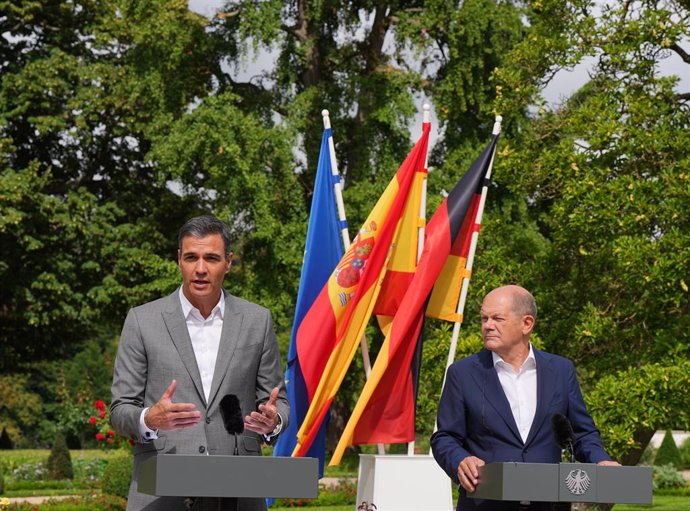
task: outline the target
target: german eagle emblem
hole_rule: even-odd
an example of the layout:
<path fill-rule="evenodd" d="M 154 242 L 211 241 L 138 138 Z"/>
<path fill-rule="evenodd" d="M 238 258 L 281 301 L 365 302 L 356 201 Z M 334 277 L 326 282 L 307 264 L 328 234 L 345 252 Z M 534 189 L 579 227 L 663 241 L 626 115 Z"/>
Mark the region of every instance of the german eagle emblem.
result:
<path fill-rule="evenodd" d="M 584 470 L 577 469 L 569 472 L 565 480 L 567 487 L 572 494 L 577 495 L 581 495 L 587 492 L 591 485 L 591 481 L 588 475 Z"/>

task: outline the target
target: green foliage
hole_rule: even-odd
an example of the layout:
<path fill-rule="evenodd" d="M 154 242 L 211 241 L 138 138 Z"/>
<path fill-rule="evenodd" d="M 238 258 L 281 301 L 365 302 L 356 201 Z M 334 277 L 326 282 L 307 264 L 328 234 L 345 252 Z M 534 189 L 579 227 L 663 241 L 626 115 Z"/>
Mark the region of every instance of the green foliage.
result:
<path fill-rule="evenodd" d="M 611 455 L 626 465 L 634 465 L 638 462 L 643 451 L 656 430 L 672 428 L 690 429 L 690 396 L 685 390 L 690 387 L 690 361 L 684 360 L 672 365 L 650 364 L 617 372 L 600 379 L 592 391 L 585 393 L 585 399 L 595 422 L 601 430 L 606 448 Z"/>
<path fill-rule="evenodd" d="M 2 467 L 0 467 L 0 495 L 2 495 L 4 493 L 5 489 L 5 484 L 4 473 Z"/>
<path fill-rule="evenodd" d="M 666 430 L 665 434 L 654 459 L 654 465 L 657 466 L 672 465 L 676 470 L 680 470 L 683 468 L 683 464 L 680 452 L 673 437 L 671 430 Z"/>
<path fill-rule="evenodd" d="M 54 480 L 73 479 L 74 475 L 70 453 L 67 447 L 64 436 L 62 434 L 58 434 L 51 449 L 50 455 L 47 462 L 47 472 L 48 478 Z"/>
<path fill-rule="evenodd" d="M 86 495 L 78 497 L 72 497 L 65 499 L 49 499 L 40 505 L 40 510 L 53 511 L 91 511 L 96 509 L 106 511 L 124 511 L 126 508 L 126 500 L 116 496 L 110 495 Z M 34 511 L 36 508 L 35 504 L 25 503 L 19 503 L 12 506 L 12 511 Z"/>
<path fill-rule="evenodd" d="M 672 464 L 655 465 L 653 469 L 653 486 L 655 490 L 659 489 L 682 488 L 687 487 L 687 482 L 680 471 Z"/>
<path fill-rule="evenodd" d="M 323 485 L 320 486 L 318 499 L 276 499 L 274 505 L 276 508 L 283 507 L 285 508 L 320 507 L 347 505 L 353 506 L 356 502 L 357 492 L 357 488 L 355 480 L 351 478 L 343 478 L 338 480 L 337 484 L 327 487 Z"/>
<path fill-rule="evenodd" d="M 14 438 L 19 446 L 23 443 L 22 432 L 30 431 L 38 425 L 43 412 L 43 406 L 40 396 L 31 388 L 29 374 L 14 374 L 0 375 L 0 395 L 4 396 L 0 403 L 0 423 L 7 434 Z"/>
<path fill-rule="evenodd" d="M 639 460 L 638 465 L 652 465 L 656 454 L 656 450 L 650 442 L 645 448 L 642 453 Z"/>
<path fill-rule="evenodd" d="M 103 474 L 102 485 L 101 487 L 104 494 L 115 495 L 126 500 L 129 491 L 130 483 L 133 471 L 133 457 L 131 451 L 122 449 L 110 458 Z"/>
<path fill-rule="evenodd" d="M 686 438 L 681 445 L 679 449 L 681 456 L 682 464 L 684 469 L 690 469 L 690 438 Z"/>

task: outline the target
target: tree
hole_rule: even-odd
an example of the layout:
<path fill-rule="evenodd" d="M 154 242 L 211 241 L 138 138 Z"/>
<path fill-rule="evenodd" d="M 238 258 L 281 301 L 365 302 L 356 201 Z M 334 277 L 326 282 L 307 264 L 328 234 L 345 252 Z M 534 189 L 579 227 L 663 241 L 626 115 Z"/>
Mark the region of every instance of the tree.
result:
<path fill-rule="evenodd" d="M 61 434 L 57 434 L 47 462 L 48 477 L 52 480 L 73 479 L 73 470 L 70 453 L 67 447 L 64 436 Z"/>
<path fill-rule="evenodd" d="M 171 266 L 167 261 L 174 253 L 174 228 L 197 206 L 171 192 L 165 172 L 157 172 L 147 158 L 155 118 L 179 118 L 195 97 L 210 91 L 212 52 L 207 46 L 204 19 L 189 12 L 185 2 L 130 2 L 86 0 L 75 2 L 2 2 L 0 53 L 0 187 L 0 242 L 4 250 L 0 261 L 1 297 L 0 372 L 26 361 L 64 356 L 101 328 L 110 328 L 123 317 L 126 307 L 171 289 Z"/>
<path fill-rule="evenodd" d="M 605 373 L 611 375 L 608 381 L 640 387 L 644 370 L 654 368 L 654 401 L 676 404 L 675 411 L 689 408 L 688 394 L 666 384 L 665 373 L 690 370 L 684 362 L 690 352 L 689 319 L 690 299 L 685 278 L 690 262 L 690 231 L 688 181 L 690 166 L 686 148 L 690 143 L 688 93 L 677 89 L 678 77 L 660 75 L 659 64 L 674 53 L 686 66 L 690 61 L 683 47 L 688 37 L 688 6 L 682 3 L 637 2 L 606 6 L 600 16 L 592 1 L 553 1 L 531 3 L 532 34 L 511 52 L 508 66 L 495 72 L 501 91 L 496 108 L 509 112 L 521 111 L 529 103 L 538 105 L 529 124 L 510 138 L 496 164 L 496 179 L 526 198 L 530 212 L 550 248 L 537 262 L 536 296 L 543 305 L 543 329 L 546 346 L 575 360 L 586 388 Z M 589 83 L 562 104 L 551 108 L 538 98 L 538 90 L 556 71 L 574 65 L 588 55 L 594 58 Z M 658 423 L 650 409 L 633 418 L 622 413 L 632 403 L 619 397 L 605 404 L 621 413 L 628 435 L 624 448 L 614 448 L 628 463 L 635 463 Z M 554 15 L 566 11 L 573 16 Z"/>
<path fill-rule="evenodd" d="M 671 465 L 676 469 L 681 470 L 684 468 L 680 452 L 673 437 L 671 430 L 666 430 L 661 444 L 656 454 L 654 461 L 654 466 Z"/>

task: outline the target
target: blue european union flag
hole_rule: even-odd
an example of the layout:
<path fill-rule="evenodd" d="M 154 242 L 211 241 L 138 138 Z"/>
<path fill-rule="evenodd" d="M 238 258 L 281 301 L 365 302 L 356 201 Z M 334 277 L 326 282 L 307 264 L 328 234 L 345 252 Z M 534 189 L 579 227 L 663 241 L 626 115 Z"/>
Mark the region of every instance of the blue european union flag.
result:
<path fill-rule="evenodd" d="M 291 406 L 289 424 L 285 431 L 281 434 L 274 448 L 274 456 L 291 456 L 297 442 L 297 434 L 310 405 L 308 394 L 300 366 L 296 345 L 296 334 L 305 315 L 324 286 L 343 255 L 343 248 L 340 233 L 340 225 L 333 186 L 334 182 L 329 150 L 329 140 L 332 136 L 331 129 L 327 127 L 323 134 L 311 208 L 303 263 L 285 374 L 288 398 Z M 323 476 L 325 454 L 326 424 L 325 420 L 316 438 L 308 452 L 308 456 L 319 458 L 319 477 Z"/>

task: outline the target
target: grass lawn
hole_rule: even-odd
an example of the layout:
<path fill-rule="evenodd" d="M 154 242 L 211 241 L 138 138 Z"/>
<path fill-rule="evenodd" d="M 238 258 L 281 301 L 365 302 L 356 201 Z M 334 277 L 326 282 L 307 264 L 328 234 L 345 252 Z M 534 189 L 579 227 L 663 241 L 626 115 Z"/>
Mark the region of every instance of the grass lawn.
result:
<path fill-rule="evenodd" d="M 655 511 L 690 511 L 690 496 L 655 496 L 653 498 L 653 502 L 652 506 L 644 505 L 639 505 L 619 504 L 614 506 L 614 511 L 647 511 L 651 509 Z"/>
<path fill-rule="evenodd" d="M 690 511 L 690 497 L 686 496 L 654 496 L 652 506 L 644 505 L 625 505 L 621 504 L 613 506 L 614 511 L 647 511 L 651 510 L 658 511 Z M 353 511 L 353 505 L 346 505 L 342 506 L 320 507 L 306 507 L 304 511 Z M 294 511 L 295 508 L 281 508 L 271 507 L 270 511 Z"/>

